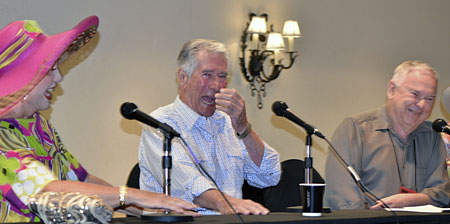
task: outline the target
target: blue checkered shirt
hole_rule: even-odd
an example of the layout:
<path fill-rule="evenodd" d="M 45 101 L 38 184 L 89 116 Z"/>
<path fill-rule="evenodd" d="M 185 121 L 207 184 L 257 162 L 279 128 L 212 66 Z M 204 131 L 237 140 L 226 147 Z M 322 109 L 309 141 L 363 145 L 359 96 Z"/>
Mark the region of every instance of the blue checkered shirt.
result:
<path fill-rule="evenodd" d="M 236 198 L 242 198 L 242 186 L 245 178 L 250 185 L 261 188 L 276 185 L 281 177 L 279 153 L 264 142 L 264 156 L 259 167 L 252 161 L 243 142 L 237 138 L 228 115 L 220 111 L 216 111 L 211 117 L 201 116 L 191 109 L 177 97 L 174 103 L 157 109 L 151 113 L 152 117 L 171 126 L 184 138 L 198 159 L 200 163 L 215 180 L 221 191 Z M 210 180 L 197 169 L 195 163 L 186 147 L 177 139 L 173 139 L 171 152 L 173 164 L 171 171 L 171 196 L 183 199 L 190 202 L 207 190 L 216 188 Z M 143 129 L 139 149 L 139 162 L 141 171 L 140 178 L 140 189 L 163 193 L 163 173 L 162 169 L 163 143 L 163 135 L 156 130 L 149 127 Z M 219 213 L 205 209 L 198 211 L 203 214 L 217 214 Z"/>

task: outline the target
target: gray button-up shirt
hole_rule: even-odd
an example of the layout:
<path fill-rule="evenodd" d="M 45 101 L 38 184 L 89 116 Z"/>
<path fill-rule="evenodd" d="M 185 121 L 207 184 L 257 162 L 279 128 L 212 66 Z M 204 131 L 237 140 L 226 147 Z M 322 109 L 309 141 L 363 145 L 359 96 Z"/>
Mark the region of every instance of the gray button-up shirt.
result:
<path fill-rule="evenodd" d="M 392 123 L 388 117 L 385 105 L 379 109 L 353 116 L 344 120 L 335 131 L 332 142 L 345 161 L 354 168 L 361 178 L 362 183 L 373 193 L 380 198 L 400 193 L 400 187 L 404 187 L 414 191 L 427 194 L 433 201 L 442 206 L 449 206 L 450 185 L 445 163 L 446 151 L 440 135 L 431 129 L 431 122 L 425 121 L 409 135 L 405 143 L 400 139 L 392 127 Z M 326 184 L 325 203 L 333 209 L 366 209 L 375 204 L 360 191 L 351 177 L 331 153 L 326 162 Z"/>

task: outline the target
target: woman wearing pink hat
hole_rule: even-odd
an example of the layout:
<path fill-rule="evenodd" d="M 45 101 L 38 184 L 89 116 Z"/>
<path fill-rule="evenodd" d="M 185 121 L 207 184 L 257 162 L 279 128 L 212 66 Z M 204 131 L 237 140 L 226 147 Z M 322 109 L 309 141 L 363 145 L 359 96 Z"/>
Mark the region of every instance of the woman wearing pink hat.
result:
<path fill-rule="evenodd" d="M 72 29 L 65 32 L 49 36 L 43 33 L 36 21 L 14 21 L 0 31 L 0 192 L 0 222 L 22 222 L 39 221 L 39 219 L 27 206 L 28 199 L 33 195 L 39 192 L 79 192 L 83 194 L 96 195 L 106 204 L 114 208 L 126 209 L 130 213 L 139 213 L 136 207 L 145 208 L 160 208 L 193 215 L 197 214 L 189 211 L 197 207 L 180 199 L 172 198 L 161 194 L 120 187 L 113 187 L 101 179 L 88 173 L 66 148 L 62 143 L 55 129 L 38 111 L 49 109 L 51 93 L 58 82 L 63 81 L 57 65 L 68 56 L 82 47 L 95 35 L 99 20 L 95 15 L 85 19 Z"/>

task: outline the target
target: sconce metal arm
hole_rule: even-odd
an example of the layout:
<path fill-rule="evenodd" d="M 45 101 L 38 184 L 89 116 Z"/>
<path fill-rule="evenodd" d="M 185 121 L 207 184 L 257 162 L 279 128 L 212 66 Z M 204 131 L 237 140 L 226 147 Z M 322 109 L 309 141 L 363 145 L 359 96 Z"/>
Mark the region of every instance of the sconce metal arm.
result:
<path fill-rule="evenodd" d="M 264 63 L 268 56 L 275 54 L 270 50 L 265 50 L 263 45 L 262 50 L 256 49 L 250 49 L 250 56 L 246 56 L 247 49 L 248 28 L 251 22 L 247 22 L 246 26 L 242 33 L 241 38 L 240 44 L 241 52 L 242 57 L 239 57 L 239 63 L 241 71 L 246 81 L 250 83 L 251 95 L 254 96 L 257 92 L 258 102 L 258 108 L 262 109 L 262 97 L 265 97 L 265 84 L 279 77 L 280 73 L 283 69 L 288 69 L 292 67 L 298 55 L 296 51 L 288 52 L 284 52 L 289 55 L 289 64 L 286 66 L 282 64 L 275 64 L 274 59 L 270 59 L 270 64 L 272 68 L 270 75 L 266 75 L 266 73 L 264 70 Z M 266 40 L 266 34 L 260 34 L 257 41 L 264 44 Z M 255 14 L 251 13 L 249 16 L 250 20 Z M 272 24 L 270 30 L 269 32 L 273 32 L 273 27 Z M 267 20 L 267 14 L 261 14 L 265 16 Z M 249 60 L 247 65 L 246 60 Z"/>
<path fill-rule="evenodd" d="M 287 69 L 291 68 L 297 56 L 296 52 L 286 52 L 289 53 L 289 59 L 290 61 L 288 66 L 284 66 L 283 64 L 275 64 L 273 59 L 270 60 L 271 65 L 272 63 L 273 68 L 271 74 L 268 76 L 265 74 L 264 69 L 261 68 L 262 80 L 262 81 L 267 82 L 269 82 L 277 78 L 280 74 L 280 73 L 283 69 Z"/>

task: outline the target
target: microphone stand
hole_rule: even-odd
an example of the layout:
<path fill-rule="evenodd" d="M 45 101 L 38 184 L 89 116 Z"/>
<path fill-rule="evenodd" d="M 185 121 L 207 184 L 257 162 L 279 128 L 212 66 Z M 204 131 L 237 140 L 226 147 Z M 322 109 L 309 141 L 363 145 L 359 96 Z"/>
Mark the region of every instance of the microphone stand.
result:
<path fill-rule="evenodd" d="M 159 129 L 163 133 L 164 137 L 163 148 L 162 164 L 164 177 L 163 178 L 163 192 L 166 196 L 170 196 L 170 190 L 171 184 L 170 173 L 172 166 L 172 158 L 170 154 L 171 152 L 171 145 L 172 139 L 176 136 L 172 133 Z M 189 222 L 194 220 L 192 216 L 174 213 L 170 213 L 166 209 L 163 214 L 158 213 L 147 215 L 141 217 L 142 220 L 147 220 L 153 222 Z"/>
<path fill-rule="evenodd" d="M 312 178 L 313 171 L 312 173 L 313 163 L 313 159 L 311 156 L 312 137 L 312 134 L 314 133 L 310 133 L 308 130 L 308 133 L 306 137 L 306 148 L 305 167 L 305 181 L 308 185 L 309 184 L 313 182 L 313 176 Z"/>
<path fill-rule="evenodd" d="M 171 152 L 171 142 L 173 138 L 174 137 L 165 133 L 164 134 L 164 141 L 163 146 L 164 153 L 162 157 L 162 163 L 164 175 L 163 186 L 163 192 L 166 196 L 170 196 L 170 171 L 172 167 L 172 158 L 170 154 Z M 166 209 L 165 213 L 168 214 L 168 212 Z"/>

